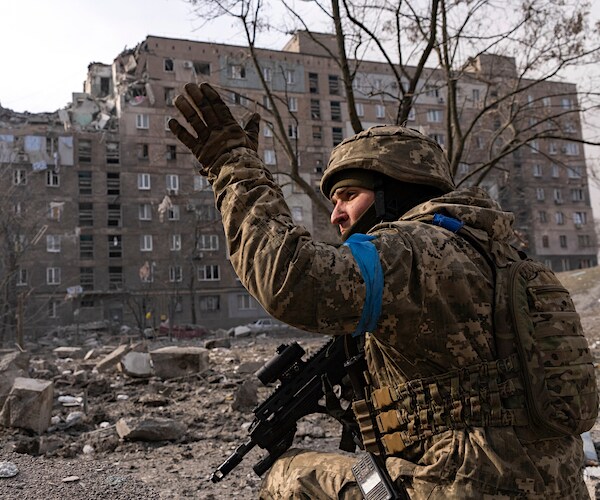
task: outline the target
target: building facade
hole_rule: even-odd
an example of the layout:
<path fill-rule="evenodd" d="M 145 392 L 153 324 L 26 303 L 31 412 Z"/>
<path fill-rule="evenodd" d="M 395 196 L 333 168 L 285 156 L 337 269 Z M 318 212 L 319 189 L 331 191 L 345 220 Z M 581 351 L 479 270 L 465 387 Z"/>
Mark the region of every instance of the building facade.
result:
<path fill-rule="evenodd" d="M 72 104 L 56 113 L 39 115 L 21 114 L 0 109 L 0 160 L 2 164 L 6 227 L 1 237 L 11 252 L 3 264 L 6 300 L 27 332 L 43 332 L 55 325 L 102 320 L 146 328 L 168 318 L 172 324 L 200 324 L 210 328 L 228 328 L 266 315 L 241 284 L 229 263 L 222 229 L 209 184 L 195 172 L 195 161 L 170 133 L 166 122 L 177 113 L 172 102 L 185 83 L 208 81 L 218 88 L 237 116 L 256 110 L 263 116 L 259 152 L 281 185 L 295 221 L 306 226 L 318 239 L 336 241 L 322 197 L 317 207 L 318 184 L 332 148 L 351 133 L 341 75 L 335 62 L 305 34 L 297 33 L 282 51 L 257 49 L 262 74 L 254 68 L 248 48 L 150 36 L 135 48 L 119 54 L 111 65 L 92 63 L 82 93 L 74 93 Z M 577 113 L 571 113 L 563 125 L 575 140 L 545 140 L 504 157 L 495 173 L 480 183 L 509 210 L 515 211 L 516 228 L 526 251 L 560 271 L 597 265 L 597 242 L 590 205 L 585 159 L 580 145 L 581 125 Z M 363 61 L 354 84 L 358 113 L 364 127 L 394 122 L 397 103 L 391 96 L 398 89 L 385 64 Z M 435 138 L 443 146 L 447 142 L 445 120 L 448 96 L 434 70 L 429 72 L 406 124 Z M 460 85 L 467 115 L 477 113 L 489 92 L 489 73 L 494 70 L 498 89 L 515 64 L 507 59 L 481 55 L 465 73 Z M 503 110 L 499 106 L 474 137 L 455 177 L 465 184 L 476 182 L 475 167 L 485 161 L 489 137 L 497 136 Z M 526 94 L 533 113 L 548 113 L 577 106 L 576 87 L 571 84 L 546 82 Z M 309 194 L 287 175 L 294 164 L 310 190 Z M 281 111 L 279 117 L 271 112 L 275 104 Z M 322 35 L 324 43 L 332 43 L 332 37 Z M 511 124 L 528 119 L 511 117 Z"/>

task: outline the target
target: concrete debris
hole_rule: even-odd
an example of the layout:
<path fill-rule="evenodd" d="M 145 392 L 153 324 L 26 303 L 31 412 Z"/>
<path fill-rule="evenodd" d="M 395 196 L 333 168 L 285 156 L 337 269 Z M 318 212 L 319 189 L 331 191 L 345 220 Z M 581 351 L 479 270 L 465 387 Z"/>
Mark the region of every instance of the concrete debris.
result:
<path fill-rule="evenodd" d="M 12 387 L 14 382 L 17 377 L 26 377 L 28 373 L 29 362 L 30 358 L 29 354 L 19 351 L 5 351 L 1 353 L 0 362 L 0 408 L 4 403 Z"/>
<path fill-rule="evenodd" d="M 95 367 L 98 372 L 105 372 L 117 368 L 123 356 L 133 349 L 130 344 L 123 344 L 118 347 L 113 351 L 98 362 Z"/>
<path fill-rule="evenodd" d="M 251 410 L 253 408 L 258 404 L 258 384 L 253 380 L 247 379 L 240 385 L 235 393 L 232 408 L 237 411 Z"/>
<path fill-rule="evenodd" d="M 203 372 L 209 368 L 209 358 L 207 349 L 200 347 L 189 347 L 167 346 L 150 352 L 151 359 L 155 375 L 163 379 L 169 379 L 182 377 Z"/>
<path fill-rule="evenodd" d="M 116 429 L 120 439 L 146 441 L 164 441 L 177 440 L 185 434 L 186 430 L 186 426 L 182 423 L 175 420 L 163 418 L 121 418 L 116 425 Z"/>
<path fill-rule="evenodd" d="M 47 430 L 50 425 L 54 392 L 54 385 L 52 381 L 46 381 L 21 377 L 17 377 L 0 413 L 0 420 L 5 427 L 17 427 L 31 430 L 40 434 Z"/>
<path fill-rule="evenodd" d="M 139 352 L 132 352 L 127 353 L 121 358 L 119 367 L 122 372 L 133 378 L 146 378 L 152 376 L 153 372 L 150 355 L 149 353 Z"/>

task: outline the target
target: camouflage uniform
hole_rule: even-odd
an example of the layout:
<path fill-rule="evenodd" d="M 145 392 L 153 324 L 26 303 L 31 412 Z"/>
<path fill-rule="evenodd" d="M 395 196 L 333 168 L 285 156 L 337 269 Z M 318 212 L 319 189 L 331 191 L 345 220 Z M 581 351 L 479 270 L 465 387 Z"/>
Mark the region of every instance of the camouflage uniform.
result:
<path fill-rule="evenodd" d="M 513 215 L 503 211 L 480 188 L 455 191 L 414 208 L 398 221 L 377 225 L 372 230 L 384 273 L 383 307 L 377 330 L 366 338 L 366 355 L 374 387 L 389 386 L 496 358 L 491 320 L 493 301 L 492 271 L 485 259 L 462 237 L 418 220 L 443 208 L 447 214 L 463 220 L 481 239 L 493 239 L 495 251 L 501 256 L 512 233 Z M 254 150 L 239 148 L 221 157 L 209 174 L 222 218 L 232 264 L 246 287 L 274 317 L 303 329 L 333 335 L 352 333 L 357 325 L 365 299 L 365 287 L 359 269 L 348 247 L 315 242 L 304 228 L 295 225 L 279 188 Z M 512 427 L 473 427 L 460 430 L 448 430 L 406 448 L 403 452 L 386 460 L 391 476 L 404 482 L 412 498 L 587 498 L 582 476 L 583 447 L 579 437 L 568 437 L 523 444 Z M 266 477 L 260 498 L 354 498 L 359 494 L 349 469 L 354 459 L 348 456 L 291 450 L 275 464 Z"/>

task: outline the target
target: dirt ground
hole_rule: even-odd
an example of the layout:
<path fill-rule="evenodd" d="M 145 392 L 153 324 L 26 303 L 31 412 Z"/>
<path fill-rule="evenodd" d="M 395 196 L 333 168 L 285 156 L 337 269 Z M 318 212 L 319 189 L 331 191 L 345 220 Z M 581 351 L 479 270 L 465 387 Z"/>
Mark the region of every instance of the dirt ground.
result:
<path fill-rule="evenodd" d="M 161 380 L 156 377 L 136 379 L 115 371 L 97 374 L 92 369 L 96 360 L 57 359 L 52 350 L 56 345 L 31 347 L 30 377 L 52 379 L 56 385 L 52 427 L 40 437 L 21 429 L 0 427 L 0 498 L 25 500 L 82 499 L 179 499 L 188 498 L 211 499 L 233 498 L 243 500 L 256 498 L 260 480 L 251 468 L 265 453 L 256 447 L 223 481 L 215 484 L 210 481 L 211 474 L 246 438 L 248 424 L 253 418 L 251 401 L 238 400 L 238 391 L 243 382 L 254 379 L 253 370 L 272 356 L 280 343 L 289 343 L 293 337 L 260 337 L 233 339 L 231 346 L 209 350 L 210 369 L 202 373 L 174 380 Z M 590 344 L 598 360 L 600 356 L 600 268 L 559 274 L 560 279 L 571 291 L 583 321 Z M 129 441 L 119 439 L 114 426 L 120 418 L 142 416 L 168 418 L 184 423 L 187 430 L 182 437 L 174 441 Z M 329 417 L 313 415 L 303 420 L 296 435 L 295 445 L 314 449 L 334 451 L 338 448 L 339 425 Z M 303 335 L 296 339 L 310 354 L 327 340 L 317 336 Z M 107 343 L 117 345 L 124 340 L 96 333 L 86 340 L 86 345 Z M 86 405 L 65 406 L 57 400 L 59 396 L 81 397 L 87 393 Z M 13 464 L 19 472 L 13 477 L 2 477 L 4 470 L 2 462 Z M 264 400 L 272 390 L 257 383 L 258 401 Z M 591 431 L 594 442 L 600 447 L 600 423 Z M 149 350 L 167 344 L 164 340 L 146 345 Z M 203 345 L 204 341 L 178 342 L 178 345 Z"/>

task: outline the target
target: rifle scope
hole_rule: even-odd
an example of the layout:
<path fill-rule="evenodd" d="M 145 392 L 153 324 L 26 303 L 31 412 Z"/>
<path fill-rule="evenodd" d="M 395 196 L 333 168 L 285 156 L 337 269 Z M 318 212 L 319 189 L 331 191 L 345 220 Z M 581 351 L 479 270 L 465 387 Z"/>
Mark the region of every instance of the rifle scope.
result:
<path fill-rule="evenodd" d="M 296 342 L 280 345 L 276 350 L 276 354 L 263 365 L 255 374 L 260 381 L 265 385 L 275 382 L 278 379 L 283 380 L 288 372 L 295 367 L 305 353 L 305 350 Z"/>

